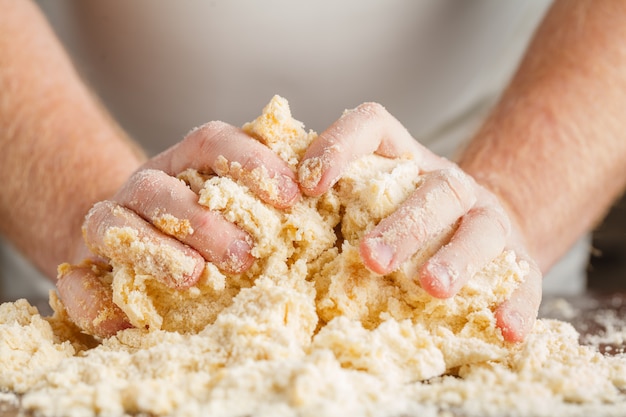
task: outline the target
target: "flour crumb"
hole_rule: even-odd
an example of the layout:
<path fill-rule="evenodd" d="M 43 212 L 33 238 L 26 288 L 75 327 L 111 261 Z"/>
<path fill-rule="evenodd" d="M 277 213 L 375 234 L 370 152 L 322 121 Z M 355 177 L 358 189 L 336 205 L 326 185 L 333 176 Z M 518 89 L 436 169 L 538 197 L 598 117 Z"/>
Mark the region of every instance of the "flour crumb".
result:
<path fill-rule="evenodd" d="M 152 223 L 160 230 L 179 239 L 183 239 L 194 233 L 194 231 L 189 219 L 180 219 L 168 213 L 159 212 L 152 220 Z"/>

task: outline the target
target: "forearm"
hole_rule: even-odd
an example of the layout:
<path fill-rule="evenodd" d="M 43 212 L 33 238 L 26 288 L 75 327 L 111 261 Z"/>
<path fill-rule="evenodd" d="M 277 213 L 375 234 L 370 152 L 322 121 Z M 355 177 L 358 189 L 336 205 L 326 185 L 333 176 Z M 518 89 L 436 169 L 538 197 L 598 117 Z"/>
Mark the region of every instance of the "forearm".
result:
<path fill-rule="evenodd" d="M 81 236 L 80 228 L 85 214 L 94 203 L 112 195 L 139 165 L 142 159 L 118 127 L 109 119 L 78 78 L 67 57 L 39 11 L 29 1 L 0 1 L 0 74 L 0 175 L 3 181 L 0 197 L 0 232 L 7 237 L 48 276 L 55 277 L 57 264 L 70 260 Z"/>
<path fill-rule="evenodd" d="M 545 272 L 582 234 L 591 229 L 602 217 L 614 199 L 623 191 L 626 181 L 626 116 L 626 43 L 626 3 L 611 1 L 579 1 L 561 0 L 554 4 L 539 29 L 515 77 L 491 115 L 460 158 L 460 166 L 501 197 L 520 227 L 530 251 Z"/>

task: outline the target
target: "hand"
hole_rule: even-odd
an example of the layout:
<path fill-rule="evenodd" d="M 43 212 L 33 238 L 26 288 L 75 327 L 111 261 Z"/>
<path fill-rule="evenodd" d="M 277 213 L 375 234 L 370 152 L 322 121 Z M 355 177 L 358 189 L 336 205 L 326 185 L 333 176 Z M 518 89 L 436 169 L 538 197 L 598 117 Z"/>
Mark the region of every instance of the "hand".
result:
<path fill-rule="evenodd" d="M 83 226 L 84 243 L 78 250 L 77 265 L 60 267 L 57 287 L 61 298 L 71 319 L 88 333 L 103 337 L 113 335 L 119 330 L 130 326 L 122 311 L 113 304 L 110 286 L 103 278 L 109 270 L 108 261 L 135 264 L 142 261 L 129 251 L 113 250 L 105 241 L 111 228 L 132 228 L 140 238 L 158 250 L 166 247 L 172 250 L 155 253 L 151 264 L 155 277 L 170 287 L 180 289 L 194 285 L 200 277 L 206 261 L 210 261 L 227 273 L 235 274 L 243 272 L 251 266 L 254 260 L 250 252 L 254 242 L 248 234 L 223 218 L 221 214 L 213 212 L 198 203 L 198 196 L 183 182 L 174 176 L 191 167 L 203 173 L 226 175 L 243 182 L 265 202 L 277 208 L 290 208 L 300 197 L 300 191 L 293 172 L 274 152 L 239 129 L 220 122 L 211 122 L 189 133 L 184 140 L 144 164 L 110 200 L 97 203 L 86 217 Z M 177 262 L 159 261 L 159 253 L 171 253 L 173 249 Z"/>
<path fill-rule="evenodd" d="M 536 263 L 528 255 L 521 241 L 521 235 L 494 194 L 480 185 L 453 163 L 432 153 L 413 139 L 406 129 L 379 104 L 366 103 L 346 113 L 310 145 L 299 167 L 299 178 L 303 193 L 313 196 L 322 194 L 335 184 L 349 163 L 361 156 L 374 152 L 386 157 L 398 157 L 409 154 L 419 163 L 425 181 L 396 211 L 382 221 L 361 240 L 359 249 L 364 264 L 373 271 L 382 274 L 390 273 L 417 251 L 423 243 L 436 233 L 458 221 L 459 225 L 449 243 L 438 250 L 421 268 L 419 275 L 420 284 L 431 295 L 441 298 L 450 297 L 457 293 L 472 276 L 506 249 L 514 250 L 519 260 L 526 260 L 530 266 L 530 273 L 509 300 L 500 305 L 496 313 L 497 323 L 507 341 L 521 341 L 531 329 L 537 314 L 541 297 L 541 273 Z"/>

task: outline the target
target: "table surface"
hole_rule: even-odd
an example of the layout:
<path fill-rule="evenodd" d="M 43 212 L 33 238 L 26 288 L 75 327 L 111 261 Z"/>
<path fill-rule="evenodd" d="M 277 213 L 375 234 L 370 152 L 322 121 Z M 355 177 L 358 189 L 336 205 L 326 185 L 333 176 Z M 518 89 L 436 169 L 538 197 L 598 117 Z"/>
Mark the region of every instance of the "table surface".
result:
<path fill-rule="evenodd" d="M 543 302 L 540 310 L 539 317 L 557 319 L 569 322 L 580 332 L 580 343 L 596 346 L 600 352 L 606 355 L 614 355 L 626 352 L 626 292 L 622 293 L 609 293 L 605 294 L 591 293 L 578 296 L 546 297 Z M 32 413 L 22 409 L 17 405 L 0 401 L 0 417 L 34 417 Z M 49 308 L 46 300 L 32 302 L 44 315 Z M 611 334 L 622 335 L 612 339 Z"/>

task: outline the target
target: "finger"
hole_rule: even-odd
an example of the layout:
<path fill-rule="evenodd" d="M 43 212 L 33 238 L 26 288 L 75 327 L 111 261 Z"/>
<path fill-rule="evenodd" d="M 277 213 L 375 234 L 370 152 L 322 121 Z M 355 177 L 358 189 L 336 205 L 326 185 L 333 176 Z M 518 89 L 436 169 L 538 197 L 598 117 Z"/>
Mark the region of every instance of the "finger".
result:
<path fill-rule="evenodd" d="M 501 330 L 505 340 L 511 342 L 519 342 L 523 341 L 532 329 L 536 320 L 541 300 L 542 288 L 542 275 L 536 263 L 528 258 L 522 258 L 524 262 L 528 262 L 530 266 L 530 270 L 528 275 L 507 301 L 501 304 L 495 311 L 496 323 Z"/>
<path fill-rule="evenodd" d="M 132 265 L 137 269 L 153 276 L 165 284 L 173 288 L 186 288 L 197 282 L 204 268 L 205 260 L 194 250 L 177 240 L 162 233 L 135 213 L 110 201 L 104 201 L 95 204 L 86 217 L 83 227 L 83 233 L 85 241 L 90 250 L 96 254 L 107 258 L 119 263 Z"/>
<path fill-rule="evenodd" d="M 452 225 L 469 210 L 476 200 L 472 184 L 466 175 L 457 168 L 437 171 L 427 175 L 423 182 L 411 196 L 393 213 L 381 221 L 375 228 L 365 235 L 360 244 L 360 253 L 365 265 L 376 273 L 385 274 L 394 270 L 414 253 L 431 237 L 445 228 Z"/>
<path fill-rule="evenodd" d="M 510 229 L 510 225 L 507 217 L 502 210 L 491 207 L 483 207 L 470 210 L 461 220 L 460 225 L 448 244 L 441 248 L 422 266 L 419 277 L 421 286 L 430 294 L 436 297 L 445 298 L 455 295 L 471 277 L 501 253 L 505 246 Z"/>
<path fill-rule="evenodd" d="M 288 208 L 300 199 L 300 190 L 294 174 L 285 161 L 263 144 L 249 136 L 240 129 L 222 122 L 210 122 L 189 133 L 183 141 L 149 161 L 145 167 L 161 170 L 174 177 L 186 169 L 192 168 L 202 172 L 228 176 L 241 181 L 254 192 L 261 200 L 278 208 Z"/>
<path fill-rule="evenodd" d="M 116 196 L 115 200 L 150 222 L 163 232 L 190 246 L 197 251 L 207 260 L 213 263 L 222 270 L 231 273 L 240 273 L 250 267 L 254 260 L 250 252 L 252 248 L 252 239 L 248 234 L 229 222 L 220 214 L 198 204 L 198 196 L 184 182 L 157 170 L 143 170 L 134 174 Z"/>
<path fill-rule="evenodd" d="M 112 290 L 110 284 L 106 284 L 100 279 L 103 267 L 96 264 L 87 264 L 79 266 L 72 266 L 65 264 L 59 268 L 57 287 L 59 295 L 71 320 L 86 333 L 103 338 L 113 336 L 120 330 L 132 327 L 126 316 L 120 308 L 113 303 Z"/>
<path fill-rule="evenodd" d="M 298 175 L 300 185 L 304 193 L 311 196 L 317 196 L 322 194 L 335 184 L 350 163 L 360 157 L 375 152 L 388 157 L 397 157 L 407 154 L 417 154 L 419 147 L 417 143 L 399 121 L 392 116 L 384 107 L 376 103 L 365 103 L 352 110 L 347 111 L 309 146 L 299 166 Z"/>

